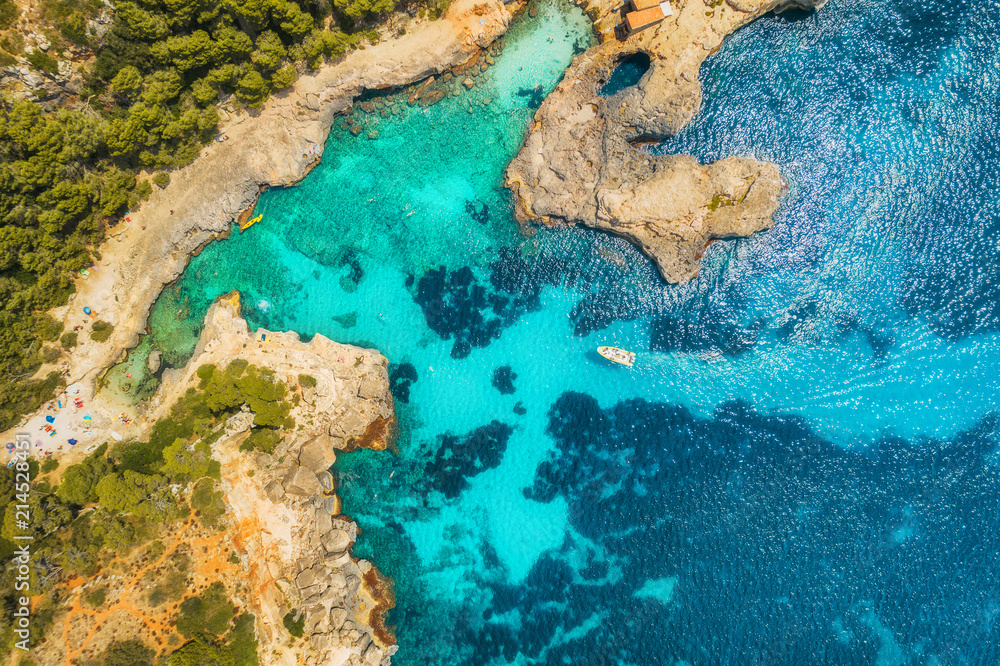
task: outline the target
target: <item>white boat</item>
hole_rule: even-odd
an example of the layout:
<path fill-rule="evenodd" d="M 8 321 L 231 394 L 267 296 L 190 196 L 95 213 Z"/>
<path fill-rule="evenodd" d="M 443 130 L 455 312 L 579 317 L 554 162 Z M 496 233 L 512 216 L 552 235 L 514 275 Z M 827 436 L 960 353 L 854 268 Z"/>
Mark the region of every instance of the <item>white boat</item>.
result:
<path fill-rule="evenodd" d="M 596 349 L 601 356 L 613 362 L 624 365 L 630 368 L 633 367 L 636 355 L 632 352 L 611 346 L 601 346 Z"/>

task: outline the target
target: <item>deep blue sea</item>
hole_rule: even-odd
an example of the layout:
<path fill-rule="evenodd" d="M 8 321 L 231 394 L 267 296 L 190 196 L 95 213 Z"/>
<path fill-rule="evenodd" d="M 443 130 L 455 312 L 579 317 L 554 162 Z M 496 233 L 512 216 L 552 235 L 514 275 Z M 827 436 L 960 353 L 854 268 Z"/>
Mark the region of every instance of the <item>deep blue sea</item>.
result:
<path fill-rule="evenodd" d="M 703 67 L 703 110 L 688 128 L 653 151 L 695 154 L 702 162 L 742 154 L 778 163 L 791 184 L 771 231 L 709 247 L 700 278 L 680 287 L 664 284 L 646 258 L 620 239 L 581 229 L 542 230 L 528 239 L 518 231 L 501 177 L 542 97 L 554 88 L 574 54 L 592 43 L 587 19 L 560 0 L 542 0 L 540 16 L 515 20 L 504 52 L 473 91 L 425 109 L 395 102 L 385 114 L 354 115 L 366 130 L 357 137 L 336 128 L 326 145 L 322 164 L 296 187 L 266 192 L 257 207 L 264 221 L 206 248 L 158 302 L 133 368 L 151 346 L 182 364 L 212 298 L 237 287 L 251 324 L 375 347 L 389 357 L 401 429 L 398 454 L 362 452 L 341 456 L 336 467 L 346 511 L 364 530 L 355 550 L 395 579 L 398 606 L 390 615 L 401 647 L 395 665 L 474 664 L 999 664 L 1000 655 L 1000 480 L 996 400 L 1000 386 L 1000 117 L 1000 3 L 996 0 L 833 0 L 819 12 L 766 17 L 737 32 Z M 593 350 L 610 343 L 638 352 L 635 370 L 609 365 Z"/>

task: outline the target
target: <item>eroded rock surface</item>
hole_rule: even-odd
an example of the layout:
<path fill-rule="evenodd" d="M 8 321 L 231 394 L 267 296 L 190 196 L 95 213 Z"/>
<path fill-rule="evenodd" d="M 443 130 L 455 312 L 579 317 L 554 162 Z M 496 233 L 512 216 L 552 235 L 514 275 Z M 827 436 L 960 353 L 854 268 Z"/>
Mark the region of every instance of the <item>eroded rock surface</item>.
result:
<path fill-rule="evenodd" d="M 198 382 L 197 368 L 208 363 L 221 368 L 237 358 L 266 368 L 299 395 L 291 414 L 296 424 L 270 453 L 239 451 L 254 422 L 252 412 L 244 410 L 225 421 L 225 436 L 213 446 L 213 456 L 220 460 L 233 540 L 242 553 L 249 591 L 245 600 L 255 613 L 261 663 L 276 665 L 388 666 L 396 647 L 393 635 L 384 627 L 383 615 L 393 604 L 391 587 L 370 562 L 353 558 L 350 549 L 357 537 L 357 524 L 340 514 L 340 503 L 328 468 L 336 460 L 335 447 L 345 448 L 346 440 L 329 434 L 338 431 L 358 445 L 384 449 L 394 418 L 387 360 L 379 352 L 336 343 L 319 334 L 304 344 L 295 333 L 251 331 L 239 314 L 239 296 L 235 292 L 211 306 L 194 356 L 183 369 L 171 370 L 149 406 L 150 423 L 166 414 L 176 397 Z M 288 612 L 305 620 L 302 640 L 293 642 L 282 621 Z M 300 375 L 312 377 L 307 390 L 299 381 Z"/>
<path fill-rule="evenodd" d="M 822 5 L 826 0 L 728 0 L 724 5 L 711 0 L 683 0 L 674 4 L 674 16 L 623 41 L 612 34 L 619 6 L 600 0 L 586 7 L 606 41 L 576 58 L 559 87 L 540 106 L 522 150 L 507 168 L 506 183 L 516 194 L 518 220 L 546 223 L 578 222 L 628 238 L 654 260 L 665 280 L 681 283 L 697 275 L 701 251 L 711 239 L 748 235 L 773 225 L 772 216 L 786 185 L 776 165 L 736 156 L 703 166 L 690 156 L 653 156 L 641 150 L 641 144 L 675 134 L 695 116 L 702 100 L 699 70 L 704 59 L 718 48 L 727 34 L 767 12 L 792 6 L 808 9 Z M 598 92 L 619 62 L 640 52 L 649 55 L 650 67 L 637 84 L 606 98 Z"/>

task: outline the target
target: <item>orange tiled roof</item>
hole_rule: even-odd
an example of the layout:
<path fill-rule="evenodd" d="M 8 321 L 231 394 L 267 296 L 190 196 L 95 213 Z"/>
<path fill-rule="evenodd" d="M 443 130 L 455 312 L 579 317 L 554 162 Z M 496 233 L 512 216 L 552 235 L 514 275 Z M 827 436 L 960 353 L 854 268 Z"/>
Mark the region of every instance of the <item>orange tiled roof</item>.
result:
<path fill-rule="evenodd" d="M 648 9 L 633 12 L 626 14 L 626 24 L 630 32 L 632 32 L 652 25 L 664 19 L 664 14 L 657 2 L 657 5 Z"/>

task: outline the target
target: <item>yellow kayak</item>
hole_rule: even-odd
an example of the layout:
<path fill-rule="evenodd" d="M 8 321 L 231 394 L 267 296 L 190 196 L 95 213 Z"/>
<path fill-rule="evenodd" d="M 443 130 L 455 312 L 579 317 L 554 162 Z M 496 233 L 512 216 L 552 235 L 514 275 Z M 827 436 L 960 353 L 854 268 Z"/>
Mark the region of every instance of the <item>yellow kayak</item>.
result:
<path fill-rule="evenodd" d="M 601 356 L 613 362 L 624 365 L 630 368 L 633 367 L 636 355 L 632 352 L 615 347 L 609 346 L 601 346 L 596 349 Z"/>
<path fill-rule="evenodd" d="M 262 219 L 263 214 L 259 214 L 259 215 L 239 225 L 240 231 L 244 231 L 245 230 Z"/>

